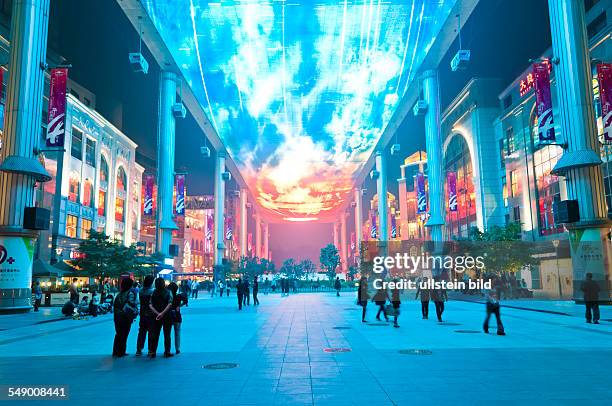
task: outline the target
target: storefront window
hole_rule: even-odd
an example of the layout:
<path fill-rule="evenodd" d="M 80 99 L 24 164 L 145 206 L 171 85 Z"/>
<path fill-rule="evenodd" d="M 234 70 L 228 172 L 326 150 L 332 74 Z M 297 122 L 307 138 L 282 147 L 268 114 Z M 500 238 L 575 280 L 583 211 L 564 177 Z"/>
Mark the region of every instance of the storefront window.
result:
<path fill-rule="evenodd" d="M 75 127 L 72 127 L 71 150 L 71 156 L 77 159 L 82 160 L 82 150 L 83 134 L 80 130 Z"/>
<path fill-rule="evenodd" d="M 116 198 L 115 201 L 115 220 L 119 222 L 124 222 L 124 220 L 125 200 L 120 198 Z"/>
<path fill-rule="evenodd" d="M 86 179 L 84 183 L 84 192 L 83 205 L 87 207 L 93 207 L 93 185 L 91 181 L 92 180 Z"/>
<path fill-rule="evenodd" d="M 451 212 L 447 210 L 447 229 L 450 233 L 450 237 L 459 238 L 463 238 L 467 237 L 471 227 L 476 226 L 476 215 L 475 192 L 473 181 L 473 171 L 470 153 L 464 138 L 460 135 L 454 135 L 448 146 L 445 157 L 444 165 L 445 173 L 456 172 L 457 212 Z M 446 190 L 446 195 L 448 199 L 448 190 Z"/>
<path fill-rule="evenodd" d="M 605 194 L 608 210 L 608 217 L 612 218 L 612 145 L 606 145 L 603 141 L 604 126 L 602 116 L 602 109 L 600 99 L 600 94 L 598 78 L 596 68 L 594 65 L 593 74 L 593 87 L 595 104 L 594 102 L 598 136 L 601 142 L 601 156 L 603 163 L 602 168 Z"/>
<path fill-rule="evenodd" d="M 79 202 L 80 192 L 80 182 L 78 174 L 74 173 L 71 173 L 69 181 L 69 187 L 68 200 L 77 203 Z"/>
<path fill-rule="evenodd" d="M 66 218 L 66 236 L 72 238 L 76 238 L 77 236 L 77 226 L 78 220 L 76 216 L 71 215 L 67 215 Z"/>
<path fill-rule="evenodd" d="M 106 183 L 108 182 L 108 178 L 109 170 L 108 164 L 104 156 L 102 154 L 101 158 L 100 169 L 100 182 Z"/>
<path fill-rule="evenodd" d="M 87 219 L 82 219 L 81 226 L 81 238 L 84 239 L 88 239 L 90 234 L 90 230 L 92 229 L 92 221 Z"/>
<path fill-rule="evenodd" d="M 99 194 L 98 208 L 97 210 L 98 216 L 105 216 L 106 214 L 106 192 L 100 189 Z"/>

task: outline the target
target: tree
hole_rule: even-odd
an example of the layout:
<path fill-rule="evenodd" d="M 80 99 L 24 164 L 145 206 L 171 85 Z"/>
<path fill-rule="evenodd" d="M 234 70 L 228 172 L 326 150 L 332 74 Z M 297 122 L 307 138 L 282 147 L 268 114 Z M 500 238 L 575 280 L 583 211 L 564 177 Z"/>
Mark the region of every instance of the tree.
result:
<path fill-rule="evenodd" d="M 252 279 L 256 276 L 259 276 L 263 274 L 263 267 L 260 259 L 256 257 L 251 257 L 241 256 L 239 263 L 239 267 L 245 278 Z"/>
<path fill-rule="evenodd" d="M 336 270 L 340 263 L 340 257 L 337 248 L 333 244 L 329 244 L 325 247 L 321 248 L 320 255 L 320 261 L 321 267 L 328 277 L 330 281 L 335 279 L 336 275 Z"/>
<path fill-rule="evenodd" d="M 356 275 L 359 273 L 359 269 L 357 266 L 353 265 L 350 265 L 348 269 L 348 279 L 350 280 L 354 280 Z"/>
<path fill-rule="evenodd" d="M 98 278 L 101 282 L 106 277 L 112 277 L 116 275 L 109 261 L 112 255 L 112 243 L 107 235 L 90 229 L 89 238 L 81 241 L 79 245 L 79 251 L 80 255 L 78 259 L 73 263 L 84 271 L 89 277 Z"/>
<path fill-rule="evenodd" d="M 288 277 L 290 278 L 295 276 L 295 270 L 296 264 L 293 258 L 289 258 L 284 261 L 280 269 L 280 272 L 284 274 Z"/>
<path fill-rule="evenodd" d="M 309 259 L 304 259 L 300 264 L 303 275 L 307 278 L 308 278 L 308 276 L 315 273 L 317 268 L 313 261 Z"/>

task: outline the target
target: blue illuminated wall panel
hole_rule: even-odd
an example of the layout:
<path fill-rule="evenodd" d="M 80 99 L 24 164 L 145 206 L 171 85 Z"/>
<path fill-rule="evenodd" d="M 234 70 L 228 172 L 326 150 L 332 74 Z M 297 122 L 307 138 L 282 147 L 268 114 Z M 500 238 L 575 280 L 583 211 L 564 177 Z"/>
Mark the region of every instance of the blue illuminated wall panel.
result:
<path fill-rule="evenodd" d="M 143 0 L 144 6 L 200 103 L 261 206 L 274 213 L 279 220 L 306 221 L 328 216 L 349 198 L 354 178 L 370 155 L 443 24 L 456 0 L 263 1 Z"/>

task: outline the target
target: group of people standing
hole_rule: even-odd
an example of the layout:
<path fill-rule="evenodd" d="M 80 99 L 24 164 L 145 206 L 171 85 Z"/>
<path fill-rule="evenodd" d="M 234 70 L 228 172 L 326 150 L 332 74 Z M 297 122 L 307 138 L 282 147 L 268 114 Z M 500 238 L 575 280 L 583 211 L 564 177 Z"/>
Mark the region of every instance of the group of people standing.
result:
<path fill-rule="evenodd" d="M 248 278 L 239 278 L 237 282 L 236 287 L 238 303 L 238 309 L 241 310 L 243 306 L 250 306 L 251 287 Z M 254 275 L 252 289 L 253 303 L 255 307 L 260 304 L 258 298 L 259 286 L 258 277 Z"/>
<path fill-rule="evenodd" d="M 122 357 L 126 356 L 127 341 L 133 321 L 140 315 L 137 342 L 136 355 L 141 357 L 148 335 L 148 355 L 151 359 L 156 357 L 159 339 L 162 331 L 164 335 L 164 357 L 171 357 L 175 355 L 171 352 L 172 332 L 174 330 L 174 340 L 175 354 L 180 353 L 181 331 L 182 320 L 181 307 L 187 305 L 188 297 L 185 293 L 179 290 L 179 286 L 173 281 L 166 286 L 166 280 L 159 278 L 155 279 L 152 275 L 147 275 L 144 279 L 142 290 L 134 287 L 134 281 L 129 278 L 121 279 L 120 290 L 115 299 L 114 306 L 115 338 L 113 345 L 113 357 Z"/>

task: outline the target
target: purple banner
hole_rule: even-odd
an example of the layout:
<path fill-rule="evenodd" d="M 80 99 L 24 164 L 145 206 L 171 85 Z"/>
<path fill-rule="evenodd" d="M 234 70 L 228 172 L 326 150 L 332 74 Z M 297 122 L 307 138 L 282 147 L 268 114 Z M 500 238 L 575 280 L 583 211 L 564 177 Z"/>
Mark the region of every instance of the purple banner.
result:
<path fill-rule="evenodd" d="M 416 180 L 417 202 L 417 214 L 424 214 L 427 210 L 427 198 L 425 190 L 425 179 L 424 174 L 420 172 L 416 174 Z"/>
<path fill-rule="evenodd" d="M 600 100 L 602 112 L 604 143 L 612 143 L 612 63 L 603 63 L 597 65 L 597 73 L 599 85 Z"/>
<path fill-rule="evenodd" d="M 397 238 L 397 231 L 396 220 L 395 216 L 392 215 L 391 218 L 391 238 Z"/>
<path fill-rule="evenodd" d="M 57 68 L 51 70 L 50 77 L 50 85 L 46 142 L 47 147 L 63 147 L 65 139 L 66 92 L 68 68 Z"/>
<path fill-rule="evenodd" d="M 177 216 L 183 216 L 185 213 L 185 175 L 181 174 L 175 176 L 176 188 L 176 204 L 175 211 Z"/>
<path fill-rule="evenodd" d="M 225 220 L 225 236 L 226 240 L 232 240 L 233 238 L 233 222 L 232 217 L 227 217 Z"/>
<path fill-rule="evenodd" d="M 206 236 L 206 240 L 210 241 L 211 240 L 212 240 L 213 231 L 214 223 L 213 215 L 208 215 L 207 218 Z"/>
<path fill-rule="evenodd" d="M 153 196 L 154 180 L 154 176 L 150 175 L 145 175 L 145 192 L 143 208 L 143 215 L 148 216 L 153 215 Z"/>
<path fill-rule="evenodd" d="M 370 237 L 375 239 L 378 238 L 377 231 L 376 215 L 372 215 L 371 218 L 371 233 L 369 234 L 372 236 Z"/>
<path fill-rule="evenodd" d="M 536 99 L 536 111 L 538 119 L 538 134 L 540 142 L 555 141 L 555 134 L 553 116 L 553 110 L 550 83 L 550 78 L 549 63 L 535 63 L 533 66 L 534 84 Z"/>
<path fill-rule="evenodd" d="M 448 172 L 447 177 L 448 199 L 448 208 L 450 212 L 456 212 L 458 207 L 457 202 L 456 172 Z"/>

